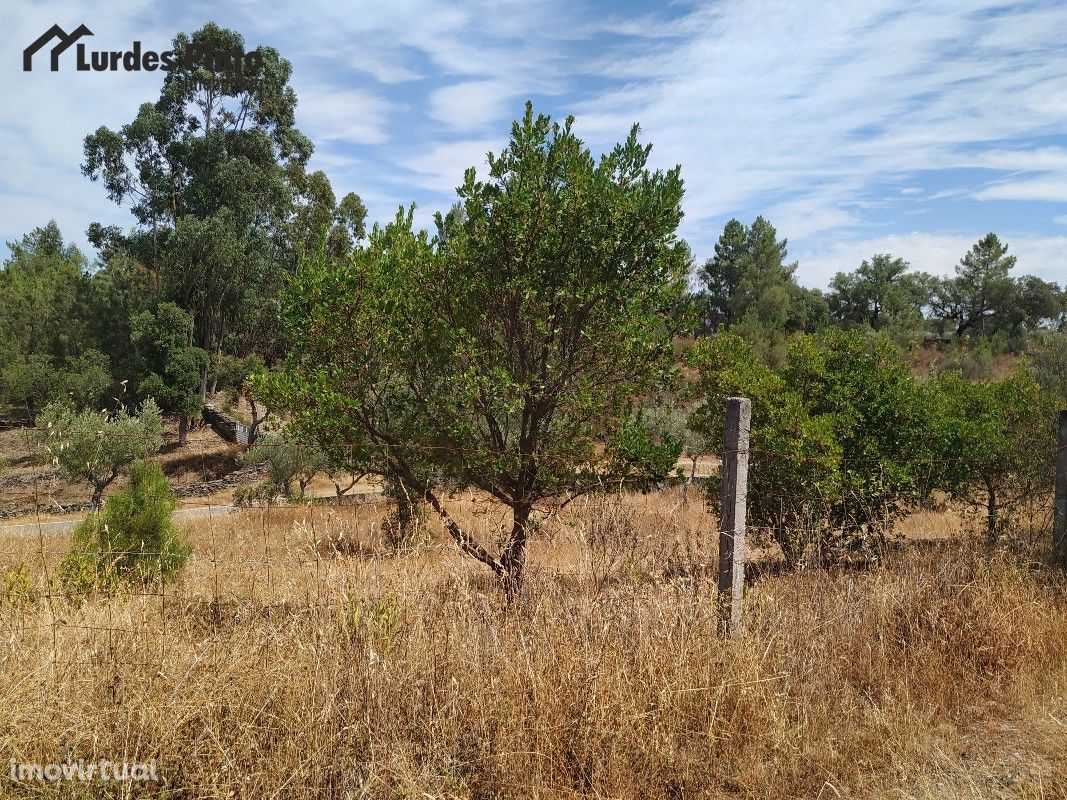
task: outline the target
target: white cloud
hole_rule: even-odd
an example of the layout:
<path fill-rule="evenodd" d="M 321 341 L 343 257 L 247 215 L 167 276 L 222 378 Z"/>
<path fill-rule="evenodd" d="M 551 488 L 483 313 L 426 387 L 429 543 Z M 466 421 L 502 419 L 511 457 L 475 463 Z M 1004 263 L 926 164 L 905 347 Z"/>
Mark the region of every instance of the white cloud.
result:
<path fill-rule="evenodd" d="M 974 198 L 981 200 L 1032 200 L 1058 202 L 1067 201 L 1067 172 L 1061 176 L 1036 178 L 1014 181 L 1010 181 L 994 184 L 975 193 Z"/>
<path fill-rule="evenodd" d="M 244 31 L 249 44 L 270 43 L 294 63 L 298 123 L 318 144 L 313 166 L 327 169 L 338 191 L 358 190 L 378 218 L 390 215 L 399 201 L 447 206 L 466 166 L 483 165 L 486 150 L 500 150 L 525 97 L 539 96 L 578 116 L 577 130 L 596 149 L 609 147 L 639 121 L 659 167 L 682 163 L 687 190 L 683 231 L 700 259 L 709 253 L 725 217 L 768 214 L 801 262 L 801 275 L 813 283 L 874 253 L 879 242 L 915 248 L 913 259 L 952 265 L 973 238 L 970 230 L 938 213 L 951 202 L 971 200 L 1060 202 L 1067 198 L 1067 76 L 1063 70 L 1067 5 L 997 7 L 996 14 L 963 0 L 777 3 L 766 0 L 719 0 L 679 4 L 648 14 L 599 9 L 590 3 L 471 0 L 448 5 L 424 0 L 352 6 L 325 0 L 266 0 L 212 8 L 216 22 Z M 158 94 L 158 76 L 67 73 L 13 73 L 0 87 L 0 221 L 8 238 L 38 223 L 42 211 L 78 232 L 91 220 L 130 221 L 78 172 L 83 136 L 101 124 L 117 127 Z M 72 0 L 53 5 L 17 4 L 0 31 L 0 46 L 15 54 L 52 22 L 87 21 L 103 49 L 133 40 L 164 43 L 176 32 L 203 24 L 203 7 L 145 6 L 137 0 L 118 0 L 89 12 Z M 1045 211 L 1016 240 L 1057 241 L 1039 233 L 1053 213 Z M 891 233 L 916 226 L 919 212 L 936 233 Z M 1051 250 L 1033 243 L 1032 257 L 1056 265 Z"/>
<path fill-rule="evenodd" d="M 771 220 L 780 234 L 795 239 L 802 239 L 819 233 L 853 227 L 861 220 L 853 213 L 835 205 L 833 199 L 812 195 L 772 205 L 762 213 Z"/>
<path fill-rule="evenodd" d="M 329 142 L 335 140 L 358 144 L 380 144 L 387 140 L 386 128 L 387 117 L 394 105 L 367 91 L 356 89 L 330 90 L 314 85 L 309 85 L 298 89 L 297 125 L 316 142 Z"/>
<path fill-rule="evenodd" d="M 468 167 L 474 167 L 483 176 L 488 167 L 486 157 L 488 152 L 500 152 L 506 142 L 503 135 L 498 139 L 467 140 L 436 145 L 426 151 L 403 160 L 402 165 L 415 173 L 414 180 L 420 187 L 444 195 L 449 195 L 462 183 L 464 172 Z"/>
<path fill-rule="evenodd" d="M 456 83 L 433 92 L 430 97 L 429 115 L 456 130 L 465 131 L 483 129 L 491 123 L 507 116 L 514 104 L 510 102 L 516 93 L 514 86 L 505 81 L 489 79 Z"/>
<path fill-rule="evenodd" d="M 582 131 L 601 140 L 616 136 L 633 120 L 640 120 L 659 164 L 682 163 L 687 185 L 687 235 L 706 250 L 718 232 L 708 222 L 789 199 L 817 196 L 821 207 L 843 209 L 868 195 L 874 186 L 910 181 L 925 171 L 982 166 L 1004 169 L 1034 169 L 1060 162 L 1062 150 L 1006 150 L 1003 143 L 1062 132 L 1067 124 L 1067 106 L 1041 98 L 1062 97 L 1064 41 L 1049 31 L 1067 29 L 1067 6 L 1014 8 L 994 16 L 960 2 L 899 2 L 769 4 L 761 0 L 736 0 L 697 7 L 675 29 L 684 38 L 661 41 L 658 35 L 625 50 L 640 57 L 603 60 L 605 73 L 624 76 L 628 83 L 585 102 L 578 111 Z M 1041 31 L 1035 47 L 1020 31 Z"/>

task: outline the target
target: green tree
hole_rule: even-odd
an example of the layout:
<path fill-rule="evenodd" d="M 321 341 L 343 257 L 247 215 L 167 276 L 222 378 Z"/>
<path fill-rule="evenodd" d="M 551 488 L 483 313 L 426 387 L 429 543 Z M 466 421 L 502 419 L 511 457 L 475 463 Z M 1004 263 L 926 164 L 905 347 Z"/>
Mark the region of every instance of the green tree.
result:
<path fill-rule="evenodd" d="M 710 331 L 727 330 L 740 319 L 743 303 L 741 283 L 748 268 L 749 257 L 747 228 L 738 219 L 730 219 L 715 246 L 715 253 L 697 272 L 703 291 L 702 324 Z"/>
<path fill-rule="evenodd" d="M 734 218 L 728 222 L 715 248 L 715 255 L 698 270 L 697 276 L 701 287 L 699 296 L 703 328 L 709 332 L 730 330 L 750 342 L 761 357 L 773 363 L 781 359 L 789 334 L 801 331 L 813 331 L 825 327 L 830 317 L 825 297 L 820 291 L 800 286 L 795 279 L 796 262 L 786 264 L 787 240 L 778 238 L 776 228 L 761 215 L 747 227 Z"/>
<path fill-rule="evenodd" d="M 41 353 L 33 353 L 26 355 L 17 352 L 8 356 L 0 374 L 0 384 L 3 390 L 3 398 L 7 402 L 23 406 L 32 421 L 36 419 L 39 408 L 57 398 L 63 377 L 48 355 Z"/>
<path fill-rule="evenodd" d="M 123 409 L 113 415 L 91 410 L 78 412 L 68 402 L 53 402 L 38 415 L 34 436 L 52 461 L 72 480 L 84 481 L 92 487 L 90 501 L 94 507 L 99 507 L 105 489 L 136 460 L 143 459 L 157 452 L 162 444 L 162 421 L 158 406 L 149 399 L 144 403 L 139 416 L 131 416 Z"/>
<path fill-rule="evenodd" d="M 98 349 L 87 349 L 78 356 L 69 360 L 65 377 L 65 387 L 69 397 L 78 408 L 99 408 L 113 382 L 110 370 L 110 358 Z"/>
<path fill-rule="evenodd" d="M 153 276 L 152 271 L 126 251 L 112 254 L 91 273 L 85 291 L 87 342 L 107 357 L 120 402 L 129 401 L 124 392 L 135 389 L 144 371 L 143 357 L 133 340 L 132 322 L 143 312 L 152 310 L 157 303 L 153 289 Z"/>
<path fill-rule="evenodd" d="M 202 377 L 208 361 L 208 355 L 204 350 L 192 344 L 193 318 L 174 303 L 163 302 L 153 311 L 144 311 L 131 320 L 131 339 L 141 357 L 141 370 L 137 390 L 140 397 L 153 399 L 163 412 L 176 414 L 179 418 L 179 445 L 185 445 L 191 421 L 198 415 L 202 407 L 200 390 Z"/>
<path fill-rule="evenodd" d="M 840 444 L 835 440 L 831 418 L 814 416 L 805 406 L 802 396 L 788 388 L 783 378 L 755 357 L 751 346 L 735 334 L 718 334 L 700 342 L 691 355 L 692 363 L 700 372 L 693 391 L 703 402 L 693 413 L 691 425 L 719 448 L 724 440 L 725 398 L 744 395 L 752 401 L 752 423 L 750 437 L 749 524 L 766 529 L 780 546 L 787 564 L 797 565 L 815 534 L 827 539 L 832 500 L 841 495 Z M 713 508 L 719 508 L 716 492 L 709 488 L 708 498 Z"/>
<path fill-rule="evenodd" d="M 0 270 L 0 395 L 4 401 L 24 406 L 32 418 L 50 400 L 63 396 L 70 361 L 79 359 L 89 340 L 84 322 L 86 314 L 82 299 L 87 281 L 85 258 L 74 245 L 65 245 L 57 224 L 53 220 L 47 226 L 36 228 L 17 242 L 7 242 L 11 253 Z"/>
<path fill-rule="evenodd" d="M 314 441 L 297 439 L 290 432 L 262 435 L 255 444 L 242 455 L 242 463 L 249 466 L 265 465 L 267 474 L 263 491 L 268 500 L 278 496 L 300 501 L 305 498 L 308 485 L 315 476 L 328 468 L 327 456 Z"/>
<path fill-rule="evenodd" d="M 1005 311 L 999 327 L 1010 337 L 1027 337 L 1044 329 L 1059 327 L 1067 310 L 1067 294 L 1054 282 L 1049 282 L 1032 275 L 1023 275 L 1015 281 L 1013 303 Z"/>
<path fill-rule="evenodd" d="M 691 424 L 693 409 L 685 406 L 678 400 L 655 403 L 644 409 L 642 418 L 644 423 L 660 442 L 677 442 L 682 455 L 690 461 L 689 482 L 695 479 L 699 457 L 715 452 L 716 447 L 698 427 L 694 428 Z"/>
<path fill-rule="evenodd" d="M 1032 373 L 1044 391 L 1059 399 L 1063 407 L 1067 407 L 1067 332 L 1047 332 L 1032 342 L 1028 355 Z"/>
<path fill-rule="evenodd" d="M 932 305 L 935 315 L 954 326 L 954 335 L 960 336 L 967 332 L 982 336 L 990 326 L 990 320 L 1009 306 L 1014 298 L 1014 285 L 1009 273 L 1016 263 L 1016 257 L 1007 253 L 1008 247 L 993 233 L 989 233 L 972 246 L 957 265 L 955 277 L 941 282 L 932 296 Z"/>
<path fill-rule="evenodd" d="M 296 95 L 290 85 L 291 65 L 271 47 L 257 47 L 258 65 L 234 74 L 216 72 L 212 66 L 184 56 L 194 52 L 229 52 L 246 49 L 241 35 L 210 22 L 195 33 L 175 36 L 174 49 L 182 56 L 178 68 L 166 73 L 158 101 L 141 105 L 134 120 L 114 131 L 103 126 L 85 139 L 83 173 L 102 183 L 111 201 L 129 204 L 137 225 L 130 234 L 94 224 L 89 237 L 108 256 L 126 253 L 150 268 L 156 299 L 175 302 L 194 316 L 194 344 L 216 357 L 229 342 L 239 343 L 238 356 L 255 350 L 266 358 L 277 358 L 282 347 L 276 297 L 284 276 L 294 268 L 300 243 L 293 238 L 299 209 L 326 204 L 342 226 L 358 217 L 350 199 L 341 211 L 333 209 L 333 196 L 320 173 L 310 180 L 304 170 L 313 145 L 295 126 Z M 208 365 L 201 366 L 200 399 L 209 391 Z"/>
<path fill-rule="evenodd" d="M 707 261 L 698 272 L 706 297 L 706 317 L 712 330 L 727 329 L 739 323 L 747 316 L 763 326 L 783 329 L 790 320 L 791 305 L 798 287 L 793 276 L 796 264 L 786 265 L 787 240 L 778 238 L 774 226 L 760 215 L 747 227 L 734 218 L 728 222 L 715 248 L 715 256 Z"/>
<path fill-rule="evenodd" d="M 712 441 L 722 442 L 725 398 L 738 394 L 752 399 L 749 513 L 754 525 L 767 527 L 782 548 L 787 563 L 795 564 L 808 553 L 824 558 L 832 548 L 865 546 L 880 540 L 893 520 L 910 510 L 937 485 L 937 449 L 931 445 L 930 397 L 901 361 L 894 346 L 883 337 L 867 338 L 859 333 L 830 330 L 817 336 L 796 338 L 790 346 L 786 363 L 777 372 L 753 359 L 751 347 L 735 336 L 719 335 L 699 344 L 693 359 L 701 372 L 695 389 L 705 404 L 694 413 L 694 425 Z"/>
<path fill-rule="evenodd" d="M 636 126 L 627 140 L 597 160 L 573 133 L 571 118 L 562 124 L 534 114 L 529 104 L 504 152 L 489 156 L 489 176 L 482 182 L 470 168 L 459 191 L 464 213 L 438 217 L 438 237 L 412 230 L 411 214 L 401 211 L 391 225 L 373 230 L 367 244 L 344 263 L 322 257 L 309 261 L 288 294 L 287 329 L 295 346 L 288 365 L 290 392 L 305 402 L 305 414 L 350 424 L 353 444 L 369 447 L 380 473 L 400 477 L 432 506 L 462 550 L 491 568 L 512 598 L 521 585 L 535 504 L 598 480 L 597 444 L 612 441 L 628 424 L 635 399 L 664 385 L 673 367 L 673 335 L 683 327 L 682 298 L 690 254 L 675 233 L 681 218 L 682 185 L 678 167 L 664 173 L 647 169 L 649 148 L 638 143 Z M 479 542 L 448 513 L 428 475 L 435 473 L 453 483 L 481 488 L 511 509 L 513 521 L 500 546 Z"/>
<path fill-rule="evenodd" d="M 172 515 L 177 503 L 175 495 L 158 465 L 138 461 L 130 467 L 130 485 L 110 497 L 100 512 L 92 514 L 76 527 L 71 538 L 71 547 L 59 568 L 63 583 L 75 589 L 107 587 L 119 581 L 137 585 L 165 583 L 178 576 L 192 551 L 173 524 Z"/>
<path fill-rule="evenodd" d="M 869 260 L 864 260 L 855 271 L 848 273 L 838 272 L 832 280 L 828 301 L 830 312 L 840 322 L 855 325 L 868 325 L 875 330 L 890 328 L 921 331 L 923 320 L 923 309 L 930 301 L 935 279 L 926 274 L 910 272 L 910 265 L 903 258 L 895 258 L 889 254 L 876 254 Z"/>
<path fill-rule="evenodd" d="M 998 538 L 1004 523 L 1004 515 L 1023 501 L 1051 490 L 1056 443 L 1056 406 L 1053 396 L 1043 393 L 1037 381 L 1026 370 L 1021 370 L 1002 380 L 970 382 L 956 372 L 947 372 L 938 377 L 932 386 L 941 416 L 940 430 L 944 432 L 939 442 L 945 467 L 943 484 L 952 496 L 983 512 L 987 539 L 992 543 Z"/>

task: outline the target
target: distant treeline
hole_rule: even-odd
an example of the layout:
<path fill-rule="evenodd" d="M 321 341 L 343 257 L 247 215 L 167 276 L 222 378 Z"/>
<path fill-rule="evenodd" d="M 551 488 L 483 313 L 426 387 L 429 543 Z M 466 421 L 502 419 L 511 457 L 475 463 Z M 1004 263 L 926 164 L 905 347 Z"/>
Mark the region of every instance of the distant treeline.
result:
<path fill-rule="evenodd" d="M 875 254 L 849 271 L 837 272 L 826 292 L 800 286 L 795 279 L 796 262 L 787 263 L 787 243 L 768 220 L 759 216 L 748 226 L 731 219 L 715 246 L 715 253 L 697 271 L 701 332 L 733 331 L 752 342 L 761 353 L 775 361 L 788 334 L 837 327 L 883 331 L 904 347 L 931 341 L 946 344 L 968 341 L 1001 350 L 1024 351 L 1033 335 L 1067 327 L 1067 290 L 1035 276 L 1014 274 L 1016 258 L 994 232 L 985 235 L 962 255 L 952 277 L 940 277 L 913 269 L 904 258 L 886 253 Z"/>

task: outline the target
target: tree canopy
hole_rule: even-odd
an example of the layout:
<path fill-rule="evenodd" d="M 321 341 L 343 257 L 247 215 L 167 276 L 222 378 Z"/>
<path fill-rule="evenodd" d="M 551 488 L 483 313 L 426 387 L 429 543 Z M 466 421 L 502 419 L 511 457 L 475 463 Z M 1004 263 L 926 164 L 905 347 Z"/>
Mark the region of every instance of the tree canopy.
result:
<path fill-rule="evenodd" d="M 413 229 L 411 211 L 401 211 L 390 225 L 372 230 L 367 246 L 341 261 L 321 255 L 307 263 L 287 292 L 287 329 L 294 344 L 283 385 L 297 416 L 322 418 L 354 446 L 365 449 L 380 471 L 398 476 L 427 498 L 463 551 L 488 565 L 512 594 L 520 587 L 534 504 L 600 480 L 597 445 L 621 434 L 630 420 L 634 399 L 667 383 L 673 364 L 673 335 L 683 328 L 683 294 L 690 253 L 675 233 L 681 218 L 682 183 L 678 168 L 663 172 L 646 167 L 650 148 L 638 142 L 636 128 L 615 148 L 597 160 L 572 131 L 571 118 L 559 124 L 527 107 L 504 152 L 489 155 L 489 173 L 484 181 L 470 168 L 459 191 L 462 212 L 437 217 L 437 235 Z M 457 484 L 478 487 L 512 508 L 513 522 L 500 545 L 478 541 L 446 512 L 430 473 Z"/>

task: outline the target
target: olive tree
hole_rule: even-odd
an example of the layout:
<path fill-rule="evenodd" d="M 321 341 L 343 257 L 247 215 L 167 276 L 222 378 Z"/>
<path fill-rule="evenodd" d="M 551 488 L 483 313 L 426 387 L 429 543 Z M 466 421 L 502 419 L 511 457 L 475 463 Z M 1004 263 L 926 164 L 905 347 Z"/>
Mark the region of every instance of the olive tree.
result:
<path fill-rule="evenodd" d="M 252 447 L 241 456 L 241 463 L 246 466 L 264 466 L 266 470 L 266 482 L 263 489 L 269 500 L 279 496 L 299 500 L 304 500 L 309 483 L 326 465 L 325 453 L 313 442 L 299 440 L 285 433 L 262 435 Z M 294 482 L 297 488 L 293 489 Z"/>
<path fill-rule="evenodd" d="M 412 228 L 412 212 L 401 210 L 391 224 L 373 229 L 366 246 L 340 261 L 322 253 L 306 262 L 287 292 L 285 320 L 292 347 L 283 382 L 299 417 L 326 425 L 368 454 L 378 473 L 397 477 L 427 501 L 462 551 L 491 568 L 511 599 L 521 586 L 536 504 L 593 486 L 625 459 L 605 457 L 633 452 L 635 447 L 607 448 L 622 431 L 631 437 L 635 399 L 659 391 L 673 371 L 672 338 L 685 324 L 682 299 L 690 256 L 676 233 L 682 214 L 680 168 L 653 172 L 647 165 L 650 147 L 638 143 L 637 128 L 610 152 L 596 159 L 572 130 L 572 118 L 558 124 L 528 109 L 513 126 L 511 140 L 501 154 L 489 154 L 485 181 L 469 168 L 458 191 L 461 204 L 446 216 L 438 215 L 436 236 Z M 510 509 L 511 523 L 497 542 L 478 541 L 445 507 L 439 485 L 480 488 Z"/>
<path fill-rule="evenodd" d="M 124 409 L 114 414 L 89 410 L 77 411 L 68 403 L 58 402 L 50 404 L 38 416 L 33 435 L 37 442 L 44 447 L 48 457 L 71 479 L 88 483 L 93 489 L 89 500 L 94 507 L 99 507 L 105 490 L 119 475 L 127 471 L 132 463 L 158 452 L 162 443 L 162 423 L 160 409 L 150 398 L 144 404 L 138 416 L 129 415 Z"/>
<path fill-rule="evenodd" d="M 652 404 L 646 407 L 642 413 L 642 423 L 661 441 L 671 441 L 679 443 L 681 454 L 689 461 L 689 475 L 686 483 L 692 483 L 697 477 L 696 473 L 699 460 L 702 456 L 710 454 L 716 450 L 715 444 L 709 440 L 698 424 L 694 427 L 691 423 L 693 411 L 676 399 Z"/>

